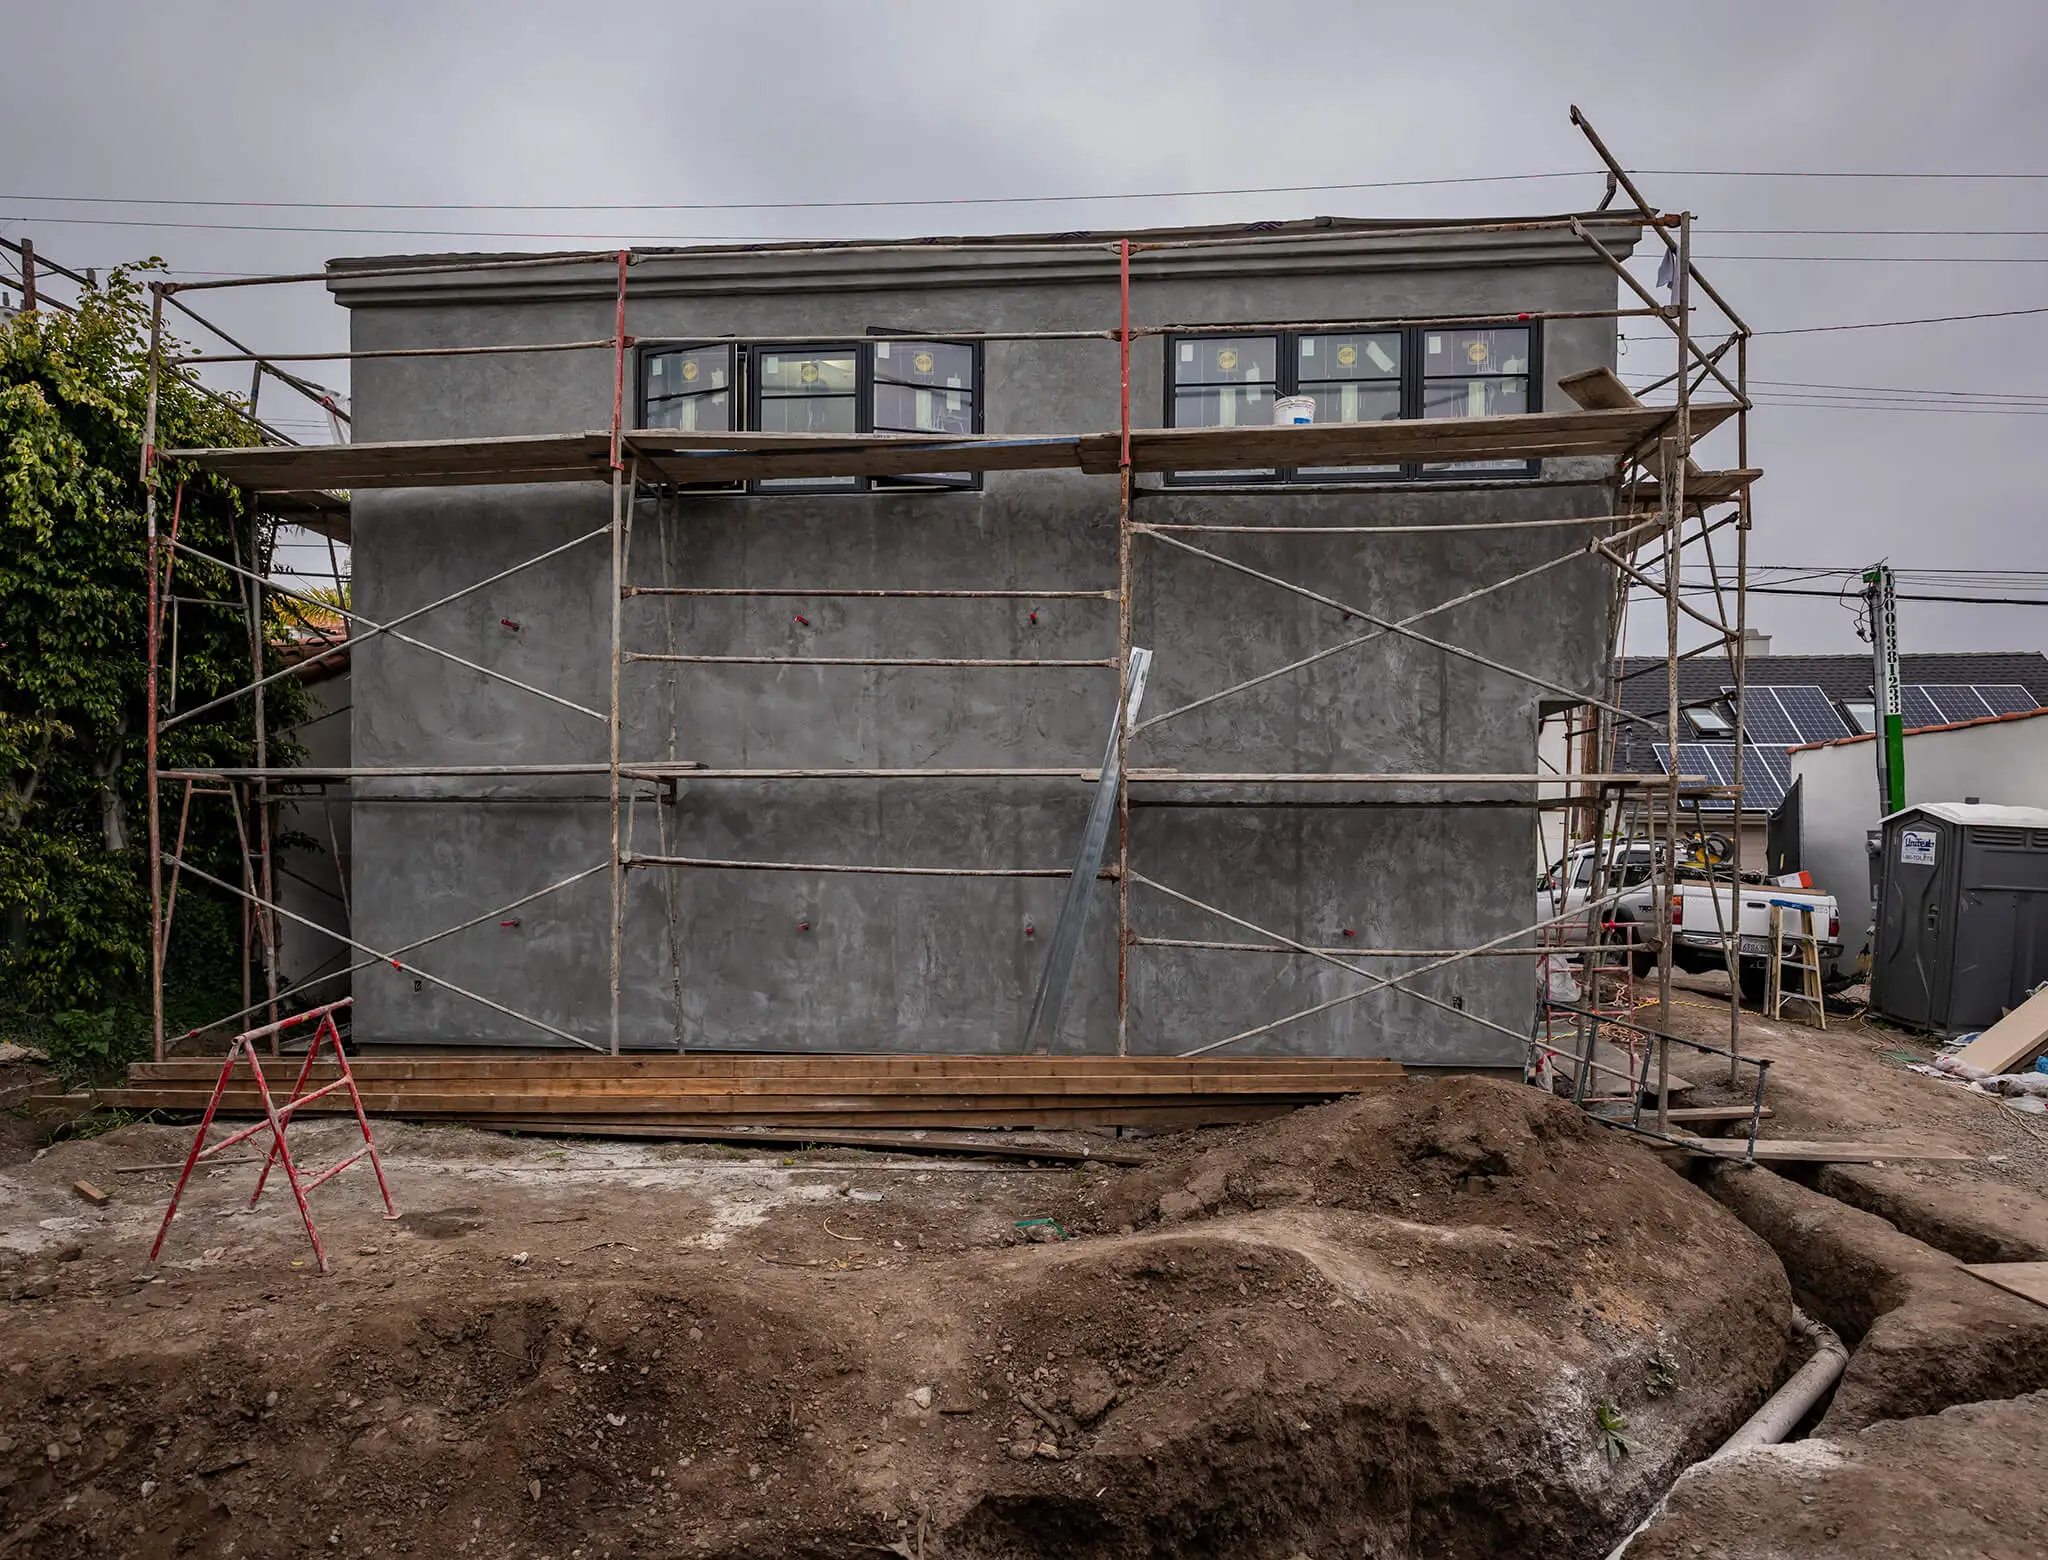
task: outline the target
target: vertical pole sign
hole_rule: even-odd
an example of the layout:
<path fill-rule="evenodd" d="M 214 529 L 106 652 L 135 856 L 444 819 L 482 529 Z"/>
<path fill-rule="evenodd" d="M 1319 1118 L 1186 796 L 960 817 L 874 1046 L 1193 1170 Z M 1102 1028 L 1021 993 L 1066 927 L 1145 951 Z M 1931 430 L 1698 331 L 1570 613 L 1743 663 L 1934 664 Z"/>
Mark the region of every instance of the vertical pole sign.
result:
<path fill-rule="evenodd" d="M 1906 807 L 1903 729 L 1894 575 L 1888 565 L 1881 563 L 1864 571 L 1864 594 L 1868 609 L 1874 658 L 1874 692 L 1878 776 L 1882 814 L 1887 816 Z"/>

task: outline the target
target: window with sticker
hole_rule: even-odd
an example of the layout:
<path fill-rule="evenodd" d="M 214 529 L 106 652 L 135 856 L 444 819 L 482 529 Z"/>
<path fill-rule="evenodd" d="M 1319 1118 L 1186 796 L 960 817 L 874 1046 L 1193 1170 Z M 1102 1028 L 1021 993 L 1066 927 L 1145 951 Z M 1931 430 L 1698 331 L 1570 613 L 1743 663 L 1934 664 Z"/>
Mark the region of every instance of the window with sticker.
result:
<path fill-rule="evenodd" d="M 1170 426 L 1206 428 L 1269 425 L 1278 399 L 1299 396 L 1312 401 L 1315 424 L 1513 415 L 1539 410 L 1540 334 L 1532 323 L 1445 328 L 1416 327 L 1168 337 L 1166 405 Z M 1174 473 L 1169 483 L 1316 482 L 1377 481 L 1454 474 L 1518 477 L 1540 473 L 1540 462 L 1518 460 Z"/>

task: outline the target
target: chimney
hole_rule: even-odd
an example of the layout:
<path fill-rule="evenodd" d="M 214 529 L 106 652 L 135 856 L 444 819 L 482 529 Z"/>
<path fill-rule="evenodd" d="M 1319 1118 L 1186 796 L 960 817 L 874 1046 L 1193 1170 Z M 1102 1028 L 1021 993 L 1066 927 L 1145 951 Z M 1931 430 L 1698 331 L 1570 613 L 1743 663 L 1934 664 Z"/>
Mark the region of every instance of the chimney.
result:
<path fill-rule="evenodd" d="M 1761 657 L 1768 657 L 1771 653 L 1771 637 L 1752 627 L 1746 627 L 1743 632 L 1743 652 L 1745 660 Z"/>

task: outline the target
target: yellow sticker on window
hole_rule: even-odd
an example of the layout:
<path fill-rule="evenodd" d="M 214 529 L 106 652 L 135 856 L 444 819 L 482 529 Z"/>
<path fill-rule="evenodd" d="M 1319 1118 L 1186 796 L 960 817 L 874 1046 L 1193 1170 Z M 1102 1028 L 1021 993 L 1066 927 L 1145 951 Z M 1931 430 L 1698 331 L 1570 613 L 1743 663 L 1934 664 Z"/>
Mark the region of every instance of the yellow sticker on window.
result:
<path fill-rule="evenodd" d="M 1467 358 L 1472 364 L 1477 365 L 1485 363 L 1489 356 L 1489 348 L 1483 340 L 1475 340 L 1468 344 L 1466 351 Z"/>
<path fill-rule="evenodd" d="M 816 362 L 806 361 L 801 364 L 800 371 L 800 378 L 805 383 L 814 383 L 820 378 L 820 372 Z"/>
<path fill-rule="evenodd" d="M 681 375 L 686 382 L 694 382 L 700 375 L 700 366 L 696 360 L 685 360 L 682 366 Z"/>
<path fill-rule="evenodd" d="M 1219 351 L 1217 359 L 1219 368 L 1227 371 L 1235 368 L 1239 360 L 1237 350 L 1225 347 Z"/>
<path fill-rule="evenodd" d="M 1339 347 L 1336 356 L 1339 364 L 1346 367 L 1354 365 L 1357 360 L 1357 350 L 1355 346 L 1348 343 Z"/>
<path fill-rule="evenodd" d="M 913 358 L 914 367 L 920 373 L 931 373 L 934 367 L 934 359 L 932 353 L 920 351 Z"/>

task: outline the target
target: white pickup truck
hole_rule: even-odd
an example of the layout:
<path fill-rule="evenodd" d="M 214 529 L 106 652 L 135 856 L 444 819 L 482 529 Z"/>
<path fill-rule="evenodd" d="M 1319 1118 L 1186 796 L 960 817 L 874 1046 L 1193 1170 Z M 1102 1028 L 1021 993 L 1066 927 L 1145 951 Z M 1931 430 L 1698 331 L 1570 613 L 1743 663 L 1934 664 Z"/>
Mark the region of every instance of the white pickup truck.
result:
<path fill-rule="evenodd" d="M 1730 884 L 1711 884 L 1702 870 L 1681 866 L 1668 924 L 1656 912 L 1652 879 L 1662 850 L 1645 842 L 1609 845 L 1608 891 L 1628 891 L 1601 914 L 1609 941 L 1632 937 L 1639 949 L 1635 962 L 1639 974 L 1653 967 L 1667 930 L 1671 935 L 1675 967 L 1696 973 L 1726 968 L 1722 937 L 1730 916 Z M 1745 874 L 1740 889 L 1740 972 L 1744 994 L 1756 1000 L 1763 994 L 1767 968 L 1771 906 L 1811 909 L 1824 969 L 1841 954 L 1839 907 L 1831 895 L 1821 890 L 1777 885 L 1757 874 Z M 1584 906 L 1591 895 L 1596 865 L 1596 846 L 1587 844 L 1574 849 L 1538 882 L 1536 920 L 1546 921 Z M 1583 929 L 1569 920 L 1546 932 L 1560 941 L 1581 942 Z"/>

